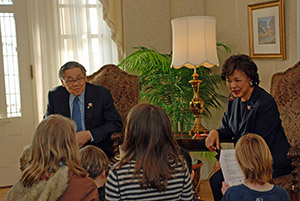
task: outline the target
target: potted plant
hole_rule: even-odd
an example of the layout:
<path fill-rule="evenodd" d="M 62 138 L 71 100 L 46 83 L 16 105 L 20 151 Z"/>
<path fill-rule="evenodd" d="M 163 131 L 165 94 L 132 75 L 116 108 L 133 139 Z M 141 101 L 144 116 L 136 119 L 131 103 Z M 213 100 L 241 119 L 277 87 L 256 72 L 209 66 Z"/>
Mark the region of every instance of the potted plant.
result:
<path fill-rule="evenodd" d="M 189 103 L 193 96 L 193 90 L 189 82 L 192 78 L 193 71 L 187 68 L 175 69 L 171 68 L 172 55 L 159 53 L 156 49 L 141 46 L 134 48 L 137 50 L 120 62 L 119 66 L 123 69 L 135 73 L 140 76 L 140 99 L 159 106 L 167 113 L 170 119 L 174 132 L 186 130 L 190 130 L 193 123 L 194 117 L 189 107 Z M 204 102 L 204 112 L 202 113 L 203 117 L 208 118 L 211 116 L 210 109 L 212 108 L 221 109 L 221 103 L 226 101 L 226 97 L 216 91 L 220 84 L 225 84 L 213 67 L 211 68 L 200 67 L 196 69 L 199 75 L 199 79 L 203 81 L 200 86 L 199 93 L 200 97 Z M 218 44 L 216 45 L 224 47 L 227 52 L 230 51 L 228 47 L 222 44 Z"/>

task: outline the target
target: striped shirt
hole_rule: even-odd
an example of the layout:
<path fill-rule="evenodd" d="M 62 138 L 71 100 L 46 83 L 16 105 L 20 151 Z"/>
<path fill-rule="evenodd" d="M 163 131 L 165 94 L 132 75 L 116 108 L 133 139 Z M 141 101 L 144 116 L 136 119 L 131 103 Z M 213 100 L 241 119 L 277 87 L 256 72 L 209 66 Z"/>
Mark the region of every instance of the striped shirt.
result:
<path fill-rule="evenodd" d="M 183 172 L 181 162 L 176 169 L 176 173 L 172 174 L 172 178 L 168 178 L 168 184 L 166 190 L 159 193 L 156 188 L 141 188 L 136 177 L 134 180 L 132 179 L 134 168 L 135 161 L 133 160 L 121 167 L 116 167 L 118 163 L 113 166 L 108 175 L 107 181 L 105 185 L 105 196 L 106 200 L 192 200 L 192 185 L 189 172 L 186 165 Z"/>

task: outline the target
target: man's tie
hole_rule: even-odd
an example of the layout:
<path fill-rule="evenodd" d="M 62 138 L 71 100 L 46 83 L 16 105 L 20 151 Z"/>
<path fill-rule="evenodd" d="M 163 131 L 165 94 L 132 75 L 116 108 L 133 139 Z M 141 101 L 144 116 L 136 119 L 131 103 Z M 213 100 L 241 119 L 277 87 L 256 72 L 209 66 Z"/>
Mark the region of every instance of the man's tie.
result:
<path fill-rule="evenodd" d="M 79 103 L 79 99 L 78 96 L 76 96 L 73 102 L 72 118 L 75 122 L 77 126 L 77 128 L 76 132 L 81 131 L 83 130 L 82 125 L 81 119 L 81 115 Z"/>

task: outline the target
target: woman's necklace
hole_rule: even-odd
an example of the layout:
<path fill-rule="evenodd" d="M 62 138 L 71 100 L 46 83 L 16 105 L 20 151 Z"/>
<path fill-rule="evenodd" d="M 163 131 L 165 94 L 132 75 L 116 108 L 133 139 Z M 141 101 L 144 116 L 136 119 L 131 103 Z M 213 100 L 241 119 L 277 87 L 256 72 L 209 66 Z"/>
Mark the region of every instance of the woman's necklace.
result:
<path fill-rule="evenodd" d="M 241 101 L 244 102 L 248 101 L 250 98 L 253 92 L 254 88 L 255 87 L 251 87 L 248 92 L 245 96 L 246 97 L 241 97 Z"/>

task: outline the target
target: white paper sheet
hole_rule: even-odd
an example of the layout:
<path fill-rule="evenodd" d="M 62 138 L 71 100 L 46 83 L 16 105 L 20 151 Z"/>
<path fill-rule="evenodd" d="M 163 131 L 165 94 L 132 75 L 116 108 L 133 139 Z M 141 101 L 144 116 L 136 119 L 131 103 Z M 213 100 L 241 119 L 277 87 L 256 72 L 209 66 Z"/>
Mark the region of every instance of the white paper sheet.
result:
<path fill-rule="evenodd" d="M 220 163 L 223 175 L 226 183 L 228 183 L 230 186 L 242 184 L 244 181 L 244 176 L 236 160 L 235 155 L 235 149 L 227 149 L 225 150 L 221 150 L 220 161 Z"/>

